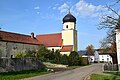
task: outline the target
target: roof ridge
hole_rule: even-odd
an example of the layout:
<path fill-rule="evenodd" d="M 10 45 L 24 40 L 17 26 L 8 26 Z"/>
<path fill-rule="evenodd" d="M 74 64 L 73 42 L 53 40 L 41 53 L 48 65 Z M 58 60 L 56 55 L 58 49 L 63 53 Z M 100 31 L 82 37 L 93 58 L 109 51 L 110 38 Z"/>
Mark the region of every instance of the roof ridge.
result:
<path fill-rule="evenodd" d="M 23 34 L 19 33 L 11 32 L 0 30 L 0 32 L 3 32 L 13 34 L 19 35 L 26 36 L 30 37 L 30 35 Z"/>
<path fill-rule="evenodd" d="M 35 36 L 44 35 L 52 35 L 59 34 L 63 34 L 61 33 L 53 33 L 49 34 L 38 34 Z"/>

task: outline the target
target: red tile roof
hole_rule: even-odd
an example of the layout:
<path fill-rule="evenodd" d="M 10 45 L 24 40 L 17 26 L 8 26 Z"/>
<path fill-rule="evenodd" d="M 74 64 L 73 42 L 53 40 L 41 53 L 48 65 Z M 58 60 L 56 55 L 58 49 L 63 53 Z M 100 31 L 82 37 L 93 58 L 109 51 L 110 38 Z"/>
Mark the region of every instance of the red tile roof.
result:
<path fill-rule="evenodd" d="M 36 45 L 41 44 L 37 39 L 30 38 L 32 37 L 30 35 L 26 35 L 20 34 L 9 32 L 4 31 L 0 31 L 0 40 L 3 41 L 15 42 L 20 43 L 32 44 L 36 44 L 34 45 L 38 44 Z"/>
<path fill-rule="evenodd" d="M 60 46 L 58 47 L 62 46 L 62 34 L 60 33 L 57 33 L 53 34 L 49 34 L 37 35 L 36 38 L 41 42 L 39 43 L 43 44 L 48 47 L 53 47 Z"/>
<path fill-rule="evenodd" d="M 63 46 L 61 50 L 59 51 L 63 52 L 67 52 L 72 51 L 73 46 L 71 45 L 67 46 Z"/>

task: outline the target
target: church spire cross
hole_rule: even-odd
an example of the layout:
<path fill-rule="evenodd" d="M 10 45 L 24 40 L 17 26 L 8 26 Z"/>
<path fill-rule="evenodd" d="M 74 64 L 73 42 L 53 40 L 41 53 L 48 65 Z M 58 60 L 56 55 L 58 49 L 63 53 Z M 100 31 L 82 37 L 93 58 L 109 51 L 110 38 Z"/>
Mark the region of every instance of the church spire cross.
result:
<path fill-rule="evenodd" d="M 70 8 L 68 8 L 68 14 L 72 14 L 70 12 Z"/>

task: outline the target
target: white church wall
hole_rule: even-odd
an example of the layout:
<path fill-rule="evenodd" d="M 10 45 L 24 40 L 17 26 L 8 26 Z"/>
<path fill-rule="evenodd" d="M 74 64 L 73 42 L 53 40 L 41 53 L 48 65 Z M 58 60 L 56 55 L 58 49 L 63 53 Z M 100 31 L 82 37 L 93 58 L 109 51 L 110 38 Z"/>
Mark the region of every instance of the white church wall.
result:
<path fill-rule="evenodd" d="M 59 50 L 62 48 L 60 47 L 48 47 L 46 48 L 50 50 L 54 49 L 54 51 Z"/>
<path fill-rule="evenodd" d="M 66 54 L 68 57 L 70 53 L 71 52 L 59 52 L 63 55 Z"/>
<path fill-rule="evenodd" d="M 66 30 L 75 29 L 76 24 L 73 22 L 65 22 L 63 25 L 63 30 Z M 68 24 L 68 28 L 67 26 Z"/>

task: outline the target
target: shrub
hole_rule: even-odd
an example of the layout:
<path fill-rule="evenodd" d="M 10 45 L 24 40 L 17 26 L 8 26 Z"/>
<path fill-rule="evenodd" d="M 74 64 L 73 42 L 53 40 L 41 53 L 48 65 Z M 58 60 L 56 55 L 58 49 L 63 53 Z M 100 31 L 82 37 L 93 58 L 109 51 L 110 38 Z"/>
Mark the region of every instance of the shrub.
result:
<path fill-rule="evenodd" d="M 24 52 L 26 53 L 25 56 L 26 58 L 30 58 L 35 57 L 35 54 L 36 52 L 37 51 L 28 49 Z"/>
<path fill-rule="evenodd" d="M 15 57 L 18 58 L 24 58 L 26 54 L 27 53 L 21 52 L 17 52 Z"/>
<path fill-rule="evenodd" d="M 80 61 L 79 55 L 76 51 L 72 51 L 69 56 L 69 60 L 68 65 L 70 66 L 74 66 L 79 65 L 79 61 Z"/>
<path fill-rule="evenodd" d="M 61 56 L 61 64 L 68 65 L 68 61 L 69 57 L 65 54 Z"/>
<path fill-rule="evenodd" d="M 49 51 L 45 46 L 41 45 L 36 53 L 36 57 L 42 61 L 46 61 L 46 55 L 50 54 L 49 53 Z"/>

